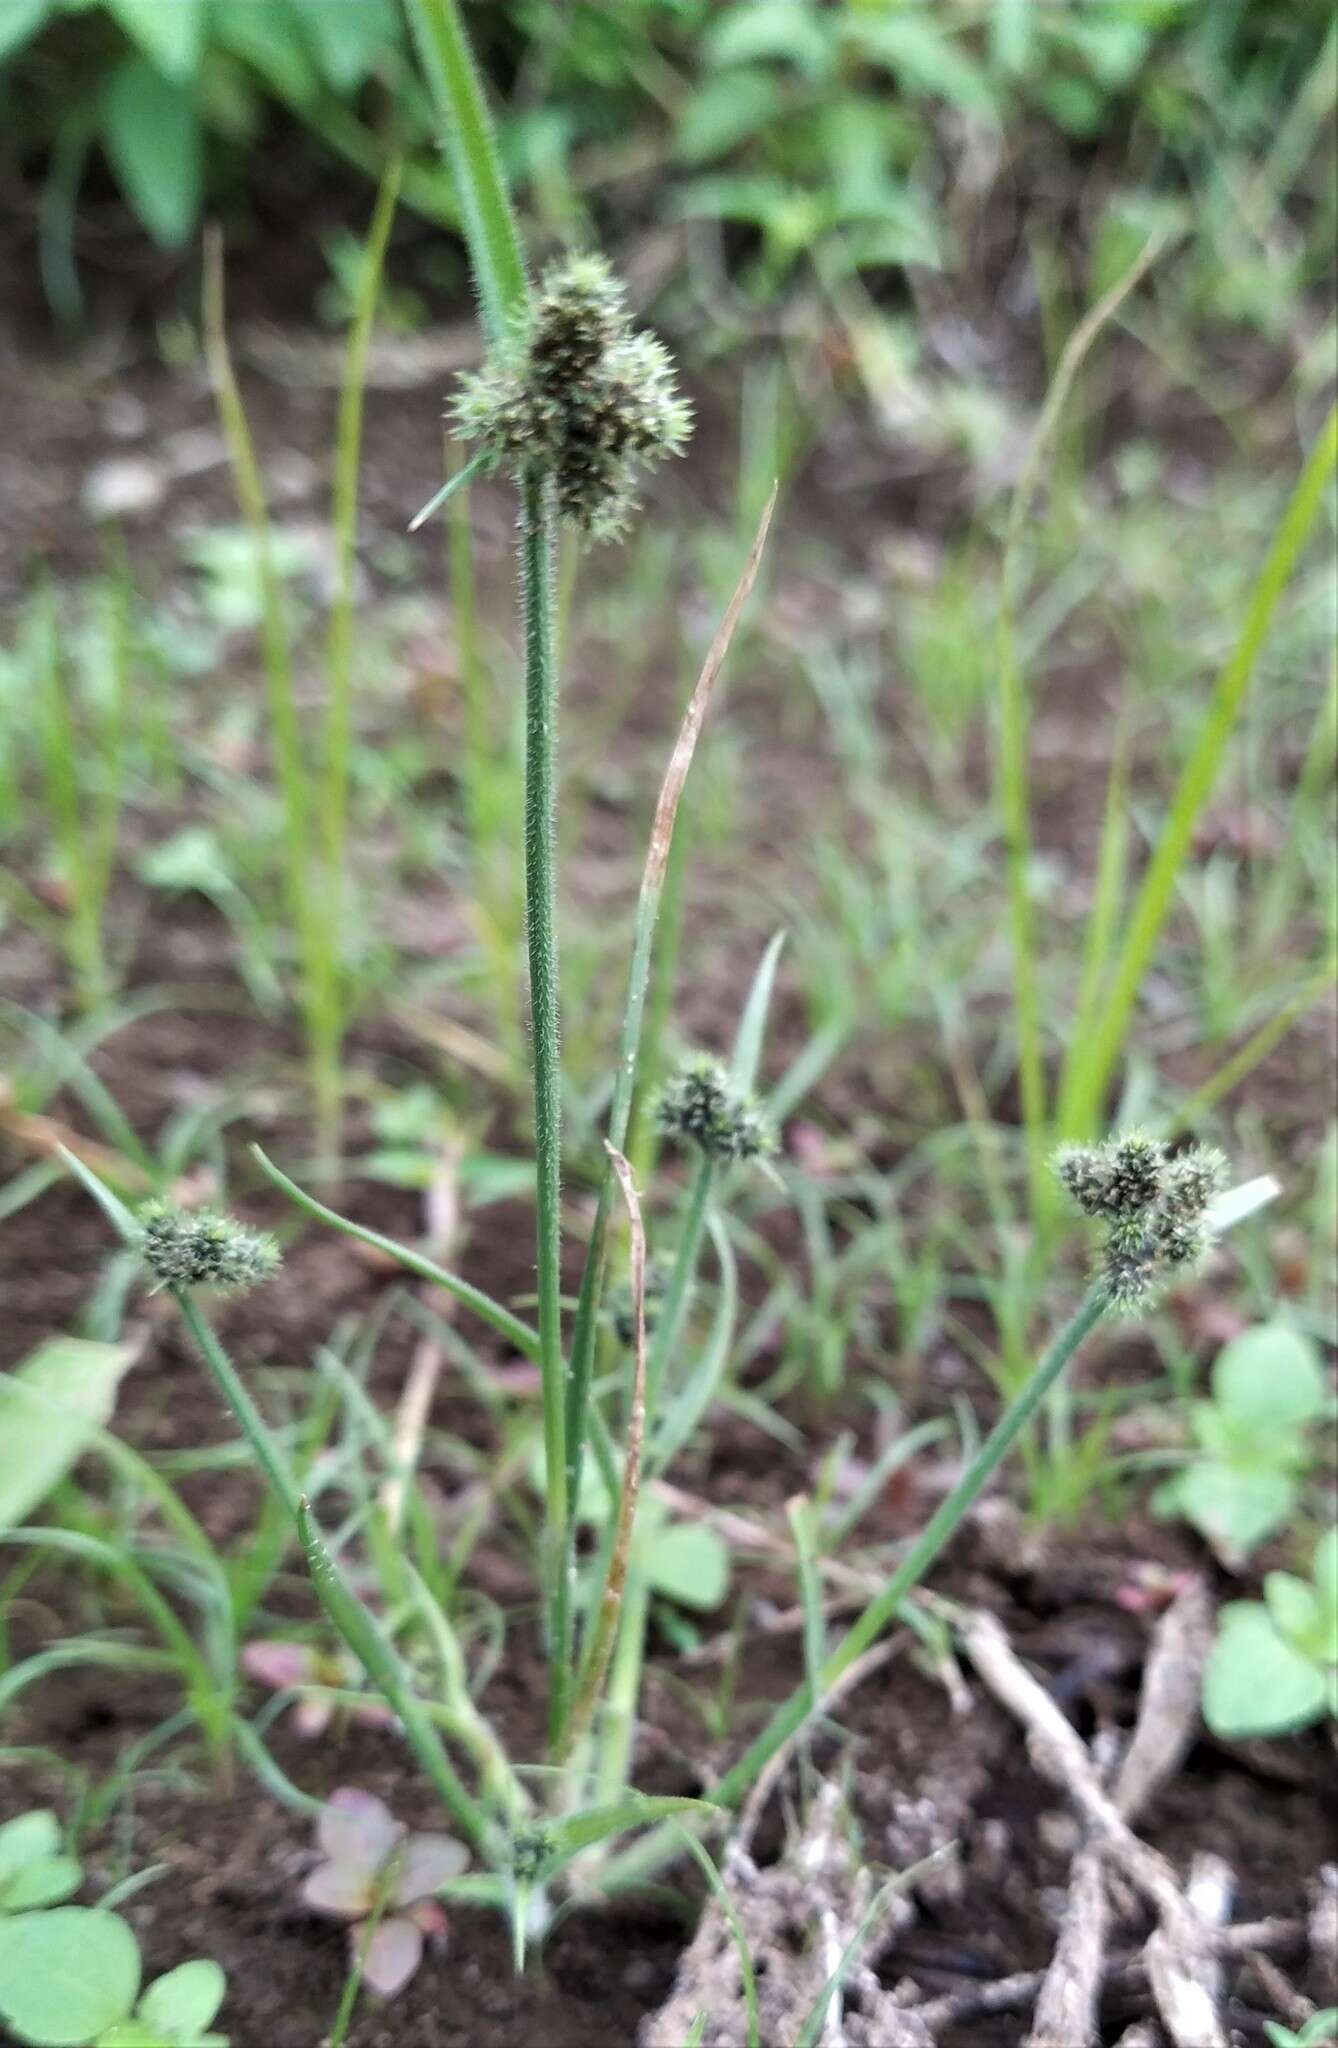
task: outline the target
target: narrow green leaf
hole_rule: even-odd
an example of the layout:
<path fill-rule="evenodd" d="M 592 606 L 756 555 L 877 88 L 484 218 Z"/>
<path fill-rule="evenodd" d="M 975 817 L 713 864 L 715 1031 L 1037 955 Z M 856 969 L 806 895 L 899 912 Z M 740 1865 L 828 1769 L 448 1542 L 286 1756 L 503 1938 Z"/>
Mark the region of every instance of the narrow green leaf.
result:
<path fill-rule="evenodd" d="M 721 1811 L 713 1802 L 696 1799 L 646 1795 L 630 1791 L 616 1801 L 588 1808 L 549 1823 L 546 1829 L 547 1852 L 544 1859 L 543 1875 L 549 1878 L 586 1849 L 610 1837 L 682 1814 L 693 1814 L 705 1819 L 719 1817 Z"/>
<path fill-rule="evenodd" d="M 351 1588 L 327 1548 L 309 1502 L 302 1499 L 297 1508 L 298 1533 L 314 1587 L 331 1622 L 401 1722 L 412 1749 L 451 1816 L 476 1848 L 483 1848 L 487 1831 L 484 1817 L 456 1775 L 433 1724 L 407 1682 L 401 1660 L 376 1619 Z"/>
<path fill-rule="evenodd" d="M 407 528 L 408 533 L 414 533 L 430 518 L 445 506 L 458 489 L 467 484 L 483 467 L 487 457 L 485 451 L 475 456 L 445 482 L 439 490 L 411 519 Z"/>
<path fill-rule="evenodd" d="M 387 1253 L 410 1272 L 446 1290 L 502 1334 L 528 1358 L 538 1360 L 540 1342 L 534 1329 L 468 1282 L 440 1267 L 433 1261 L 390 1238 L 355 1223 L 319 1202 L 285 1175 L 256 1144 L 249 1149 L 264 1173 L 301 1211 L 347 1235 Z"/>
<path fill-rule="evenodd" d="M 1095 1044 L 1084 1062 L 1082 1101 L 1075 1105 L 1075 1127 L 1084 1134 L 1092 1127 L 1109 1078 L 1122 1049 L 1141 985 L 1173 900 L 1177 878 L 1189 850 L 1200 814 L 1215 784 L 1227 743 L 1234 731 L 1275 612 L 1326 497 L 1338 457 L 1338 407 L 1334 405 L 1318 437 L 1279 524 L 1252 593 L 1237 643 L 1219 676 L 1190 757 L 1175 790 L 1167 820 L 1133 906 L 1107 996 L 1100 1013 Z"/>
<path fill-rule="evenodd" d="M 488 340 L 495 346 L 502 342 L 528 301 L 529 290 L 518 229 L 502 175 L 485 95 L 455 0 L 406 0 L 407 11 L 422 65 L 443 120 L 443 138 L 465 225 L 473 273 Z"/>
<path fill-rule="evenodd" d="M 741 1094 L 749 1094 L 755 1089 L 766 1025 L 779 961 L 786 939 L 786 932 L 778 931 L 771 940 L 755 973 L 740 1021 L 730 1063 L 731 1083 Z"/>

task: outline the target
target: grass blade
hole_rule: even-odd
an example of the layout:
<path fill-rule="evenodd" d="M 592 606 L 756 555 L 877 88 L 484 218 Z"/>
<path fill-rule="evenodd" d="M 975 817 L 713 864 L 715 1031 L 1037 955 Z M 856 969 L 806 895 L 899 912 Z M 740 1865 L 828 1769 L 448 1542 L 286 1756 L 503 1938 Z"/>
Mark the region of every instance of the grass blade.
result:
<path fill-rule="evenodd" d="M 1019 1081 L 1033 1201 L 1038 1205 L 1045 1200 L 1048 1107 L 1031 896 L 1031 825 L 1027 750 L 1029 716 L 1026 688 L 1017 652 L 1015 584 L 1022 539 L 1045 456 L 1082 363 L 1102 329 L 1166 243 L 1164 234 L 1148 240 L 1138 257 L 1077 326 L 1061 354 L 1052 382 L 1029 443 L 1009 511 L 1000 570 L 1000 597 L 996 644 L 999 732 L 998 794 L 1006 841 L 1009 910 L 1013 949 L 1015 1022 Z"/>
<path fill-rule="evenodd" d="M 462 213 L 484 325 L 493 346 L 501 342 L 528 299 L 528 285 L 519 234 L 499 163 L 491 115 L 455 0 L 406 0 L 406 9 L 422 66 L 442 117 L 444 144 Z"/>
<path fill-rule="evenodd" d="M 1094 1129 L 1109 1080 L 1122 1050 L 1142 980 L 1170 909 L 1179 872 L 1189 850 L 1198 819 L 1216 781 L 1226 746 L 1236 724 L 1274 613 L 1316 519 L 1338 460 L 1338 407 L 1334 405 L 1318 437 L 1287 506 L 1251 596 L 1239 639 L 1218 679 L 1197 740 L 1177 786 L 1165 826 L 1134 903 L 1106 999 L 1074 1085 L 1070 1134 L 1083 1137 Z"/>
<path fill-rule="evenodd" d="M 400 1657 L 372 1614 L 348 1584 L 328 1550 L 306 1496 L 297 1502 L 296 1517 L 299 1537 L 312 1582 L 331 1623 L 395 1713 L 414 1752 L 448 1812 L 476 1849 L 485 1849 L 489 1831 L 484 1816 L 456 1774 L 422 1704 L 406 1683 Z"/>
<path fill-rule="evenodd" d="M 324 1204 L 297 1185 L 272 1162 L 258 1145 L 252 1145 L 251 1152 L 264 1174 L 304 1213 L 355 1239 L 387 1254 L 416 1276 L 444 1289 L 494 1328 L 527 1357 L 536 1361 L 539 1354 L 538 1332 L 477 1287 L 393 1239 L 352 1221 Z"/>

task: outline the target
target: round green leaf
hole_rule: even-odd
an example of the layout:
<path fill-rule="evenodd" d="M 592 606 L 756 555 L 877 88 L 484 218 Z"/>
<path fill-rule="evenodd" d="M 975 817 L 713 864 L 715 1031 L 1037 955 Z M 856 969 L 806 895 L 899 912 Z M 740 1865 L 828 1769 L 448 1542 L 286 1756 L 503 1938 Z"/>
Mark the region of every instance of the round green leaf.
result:
<path fill-rule="evenodd" d="M 59 1824 L 55 1813 L 48 1809 L 37 1809 L 19 1815 L 0 1827 L 0 1888 L 4 1887 L 12 1876 L 30 1862 L 57 1852 L 60 1844 Z"/>
<path fill-rule="evenodd" d="M 1205 1675 L 1203 1701 L 1204 1720 L 1214 1733 L 1229 1740 L 1282 1734 L 1311 1722 L 1324 1711 L 1326 1690 L 1322 1672 L 1280 1635 L 1264 1607 L 1254 1602 L 1233 1603 L 1222 1609 L 1217 1636 Z"/>
<path fill-rule="evenodd" d="M 56 1905 L 68 1899 L 79 1889 L 83 1874 L 79 1860 L 67 1854 L 57 1853 L 31 1859 L 0 1888 L 0 1910 L 12 1913 Z"/>
<path fill-rule="evenodd" d="M 1288 1519 L 1295 1499 L 1295 1483 L 1286 1472 L 1270 1469 L 1250 1470 L 1209 1460 L 1188 1466 L 1178 1481 L 1177 1498 L 1178 1509 L 1206 1538 L 1228 1552 L 1246 1554 Z"/>
<path fill-rule="evenodd" d="M 19 2041 L 40 2048 L 76 2048 L 125 2015 L 133 2006 L 140 1979 L 140 1958 L 134 1935 L 127 1924 L 112 1913 L 75 1906 L 62 1906 L 50 1911 L 30 1912 L 0 1921 L 0 2016 Z"/>
<path fill-rule="evenodd" d="M 188 1961 L 158 1978 L 149 1986 L 140 2003 L 139 2013 L 150 2028 L 175 2040 L 191 2043 L 210 2026 L 218 2011 L 226 1991 L 226 1975 L 215 1960 L 204 1958 Z"/>
<path fill-rule="evenodd" d="M 1263 1588 L 1266 1606 L 1276 1628 L 1309 1658 L 1322 1661 L 1327 1640 L 1321 1604 L 1312 1586 L 1292 1574 L 1276 1570 L 1266 1575 Z"/>
<path fill-rule="evenodd" d="M 1237 1419 L 1274 1429 L 1289 1426 L 1296 1429 L 1317 1417 L 1326 1401 L 1325 1375 L 1317 1348 L 1306 1336 L 1285 1323 L 1275 1322 L 1244 1331 L 1225 1346 L 1215 1362 L 1212 1376 L 1215 1399 Z"/>
<path fill-rule="evenodd" d="M 693 1609 L 707 1611 L 717 1608 L 726 1596 L 730 1575 L 729 1551 L 720 1537 L 707 1526 L 683 1523 L 658 1533 L 649 1549 L 648 1574 L 652 1589 L 666 1598 Z"/>

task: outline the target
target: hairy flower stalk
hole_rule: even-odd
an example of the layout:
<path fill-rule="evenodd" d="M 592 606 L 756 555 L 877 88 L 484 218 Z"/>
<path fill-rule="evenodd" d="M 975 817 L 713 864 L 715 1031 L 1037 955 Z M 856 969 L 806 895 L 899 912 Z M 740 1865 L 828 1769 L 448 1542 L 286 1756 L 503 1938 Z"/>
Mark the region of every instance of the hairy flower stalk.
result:
<path fill-rule="evenodd" d="M 690 409 L 677 393 L 670 358 L 654 337 L 632 331 L 622 288 L 600 257 L 576 255 L 549 267 L 531 304 L 516 311 L 482 370 L 461 380 L 449 411 L 461 437 L 478 443 L 482 467 L 509 472 L 520 491 L 518 556 L 524 615 L 526 677 L 525 876 L 536 1143 L 536 1212 L 538 1323 L 546 1469 L 546 1576 L 552 1682 L 549 1734 L 556 1744 L 568 1715 L 572 1657 L 568 1416 L 560 1298 L 560 1001 L 554 853 L 558 682 L 552 618 L 553 532 L 559 517 L 595 540 L 622 535 L 637 503 L 638 472 L 682 448 L 690 428 Z"/>

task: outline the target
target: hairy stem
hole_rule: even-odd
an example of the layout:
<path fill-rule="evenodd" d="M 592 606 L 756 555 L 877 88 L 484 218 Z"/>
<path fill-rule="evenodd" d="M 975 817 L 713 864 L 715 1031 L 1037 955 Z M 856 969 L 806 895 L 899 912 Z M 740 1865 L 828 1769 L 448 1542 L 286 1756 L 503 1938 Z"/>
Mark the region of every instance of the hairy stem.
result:
<path fill-rule="evenodd" d="M 554 1738 L 565 1720 L 570 1679 L 570 1588 L 564 1553 L 567 1510 L 565 1435 L 565 1372 L 562 1347 L 560 1283 L 560 1184 L 561 1116 L 559 974 L 555 876 L 557 673 L 553 626 L 553 514 L 549 486 L 535 473 L 523 481 L 519 548 L 525 634 L 526 719 L 524 858 L 536 1155 L 536 1249 L 539 1341 L 546 1471 L 546 1566 L 551 1672 L 550 1725 Z"/>

